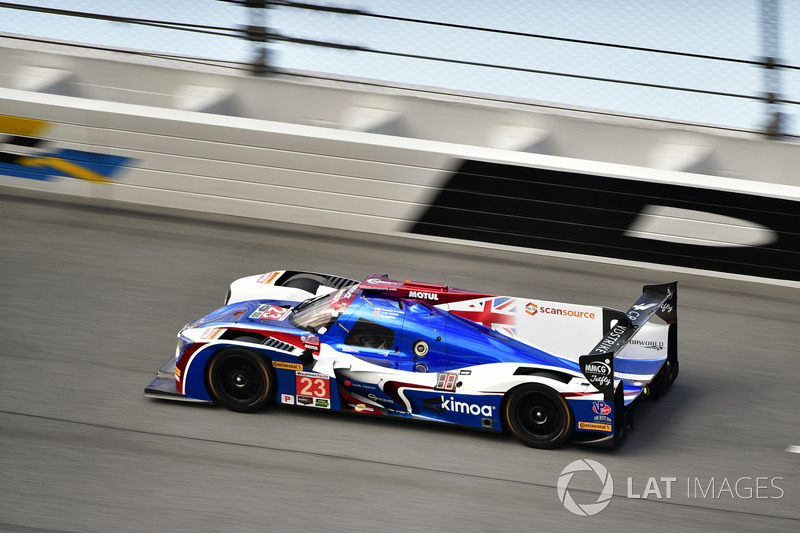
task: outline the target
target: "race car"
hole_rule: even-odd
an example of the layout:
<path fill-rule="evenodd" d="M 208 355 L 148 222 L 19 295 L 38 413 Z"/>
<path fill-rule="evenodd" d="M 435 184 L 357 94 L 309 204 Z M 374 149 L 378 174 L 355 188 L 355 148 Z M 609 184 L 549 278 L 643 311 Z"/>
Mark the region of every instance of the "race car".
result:
<path fill-rule="evenodd" d="M 175 355 L 164 364 L 144 393 L 150 397 L 214 403 L 239 412 L 255 412 L 274 402 L 305 409 L 339 411 L 457 425 L 497 432 L 508 431 L 526 446 L 551 449 L 570 441 L 613 447 L 632 424 L 632 409 L 642 398 L 658 398 L 678 376 L 677 337 L 677 282 L 644 286 L 642 294 L 626 312 L 610 308 L 487 294 L 435 284 L 390 279 L 387 275 L 371 275 L 360 281 L 334 275 L 288 270 L 279 270 L 236 280 L 231 284 L 224 306 L 180 329 Z"/>

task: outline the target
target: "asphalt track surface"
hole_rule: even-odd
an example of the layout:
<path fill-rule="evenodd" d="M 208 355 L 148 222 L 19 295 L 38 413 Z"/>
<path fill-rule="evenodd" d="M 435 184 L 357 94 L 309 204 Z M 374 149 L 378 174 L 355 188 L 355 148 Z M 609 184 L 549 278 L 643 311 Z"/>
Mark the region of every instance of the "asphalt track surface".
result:
<path fill-rule="evenodd" d="M 796 531 L 800 529 L 800 455 L 786 450 L 800 444 L 798 369 L 800 338 L 799 289 L 634 268 L 330 231 L 220 217 L 210 218 L 27 198 L 0 190 L 0 532 L 227 531 L 572 531 L 585 528 L 600 531 Z M 376 272 L 498 293 L 625 308 L 640 294 L 641 284 L 679 279 L 681 376 L 666 398 L 642 405 L 629 438 L 613 451 L 571 445 L 554 451 L 529 450 L 507 435 L 280 407 L 248 416 L 209 406 L 146 399 L 142 389 L 173 352 L 176 331 L 187 322 L 219 306 L 231 279 L 280 268 L 303 268 L 358 278 Z M 572 514 L 560 502 L 556 486 L 563 468 L 583 457 L 602 463 L 613 478 L 614 492 L 607 509 L 589 518 Z M 579 506 L 596 502 L 603 484 L 593 472 L 576 472 L 567 492 Z"/>

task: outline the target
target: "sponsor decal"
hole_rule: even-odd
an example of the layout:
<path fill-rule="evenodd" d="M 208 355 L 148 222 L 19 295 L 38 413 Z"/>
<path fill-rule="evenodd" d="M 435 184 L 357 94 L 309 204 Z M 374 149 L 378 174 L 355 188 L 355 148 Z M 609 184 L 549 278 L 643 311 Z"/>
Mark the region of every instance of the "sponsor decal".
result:
<path fill-rule="evenodd" d="M 611 432 L 612 428 L 611 424 L 606 424 L 590 422 L 578 422 L 578 429 L 585 430 L 595 430 L 600 431 Z"/>
<path fill-rule="evenodd" d="M 336 308 L 340 311 L 342 311 L 346 308 L 353 296 L 354 291 L 359 288 L 357 286 L 352 286 L 345 289 L 341 289 L 330 301 L 331 306 Z"/>
<path fill-rule="evenodd" d="M 216 340 L 225 332 L 225 328 L 209 328 L 202 333 L 200 337 L 203 340 Z"/>
<path fill-rule="evenodd" d="M 642 340 L 632 339 L 628 344 L 632 345 L 641 346 L 645 348 L 654 350 L 659 351 L 665 349 L 665 342 L 661 341 L 646 341 Z"/>
<path fill-rule="evenodd" d="M 632 309 L 634 309 L 638 311 L 643 311 L 648 309 L 658 304 L 654 303 L 650 303 L 648 304 L 639 304 L 632 306 Z"/>
<path fill-rule="evenodd" d="M 609 353 L 604 354 L 580 356 L 579 363 L 582 372 L 589 382 L 599 390 L 604 396 L 605 402 L 612 402 L 614 394 L 613 355 Z"/>
<path fill-rule="evenodd" d="M 298 404 L 314 407 L 330 409 L 330 378 L 326 375 L 310 372 L 306 372 L 296 371 L 296 391 Z"/>
<path fill-rule="evenodd" d="M 378 387 L 375 385 L 356 382 L 353 382 L 352 385 L 355 388 L 369 390 L 374 390 L 372 391 L 378 390 Z"/>
<path fill-rule="evenodd" d="M 383 317 L 389 319 L 395 319 L 399 317 L 400 313 L 398 310 L 387 308 L 376 307 L 373 312 L 373 317 Z"/>
<path fill-rule="evenodd" d="M 380 397 L 372 393 L 371 393 L 367 395 L 367 398 L 374 402 L 384 403 L 388 404 L 392 404 L 395 402 L 394 401 L 388 398 L 386 398 Z"/>
<path fill-rule="evenodd" d="M 416 362 L 414 366 L 414 371 L 416 372 L 423 373 L 427 373 L 429 369 L 428 365 L 424 363 L 420 362 Z"/>
<path fill-rule="evenodd" d="M 264 304 L 262 304 L 248 317 L 252 319 L 271 320 L 283 320 L 289 313 L 291 309 L 282 307 Z"/>
<path fill-rule="evenodd" d="M 354 405 L 353 404 L 353 409 L 358 412 L 365 412 L 372 413 L 376 411 L 373 408 L 362 403 Z"/>
<path fill-rule="evenodd" d="M 592 384 L 599 388 L 600 386 L 606 387 L 611 385 L 611 378 L 609 363 L 599 362 L 597 363 L 591 363 L 586 366 L 586 372 L 590 373 L 589 379 Z"/>
<path fill-rule="evenodd" d="M 594 353 L 601 353 L 608 352 L 610 349 L 628 329 L 628 327 L 617 323 L 594 349 Z"/>
<path fill-rule="evenodd" d="M 112 183 L 112 179 L 126 166 L 130 165 L 134 160 L 127 157 L 84 151 L 51 147 L 55 143 L 42 138 L 44 133 L 55 125 L 50 122 L 22 117 L 6 115 L 0 115 L 0 174 L 22 178 L 46 181 L 64 177 L 80 179 L 96 183 Z"/>
<path fill-rule="evenodd" d="M 395 280 L 391 280 L 387 278 L 368 278 L 358 286 L 363 289 L 370 289 L 391 292 L 395 292 L 402 284 Z"/>
<path fill-rule="evenodd" d="M 471 375 L 472 371 L 470 370 L 460 370 L 459 374 L 462 375 Z"/>
<path fill-rule="evenodd" d="M 592 409 L 594 413 L 603 415 L 607 415 L 611 413 L 612 409 L 611 405 L 605 402 L 595 401 L 593 405 Z"/>
<path fill-rule="evenodd" d="M 267 285 L 271 284 L 280 273 L 280 270 L 275 272 L 267 273 L 263 274 L 257 279 L 257 283 L 263 284 L 267 284 Z"/>
<path fill-rule="evenodd" d="M 285 404 L 294 405 L 295 403 L 295 397 L 292 395 L 286 394 L 282 394 L 281 397 L 281 403 Z"/>
<path fill-rule="evenodd" d="M 438 301 L 438 294 L 429 292 L 417 291 L 411 291 L 408 292 L 409 298 L 421 299 L 424 300 Z"/>
<path fill-rule="evenodd" d="M 302 370 L 303 368 L 302 364 L 278 361 L 273 360 L 271 365 L 275 368 L 289 370 Z"/>
<path fill-rule="evenodd" d="M 533 316 L 539 313 L 574 318 L 580 318 L 593 320 L 597 317 L 595 312 L 582 311 L 559 307 L 554 307 L 539 305 L 529 302 L 525 308 L 527 314 Z"/>
<path fill-rule="evenodd" d="M 495 407 L 488 405 L 473 404 L 456 400 L 452 395 L 447 400 L 443 394 L 440 398 L 441 400 L 441 406 L 445 411 L 457 413 L 468 414 L 477 416 L 492 417 Z"/>

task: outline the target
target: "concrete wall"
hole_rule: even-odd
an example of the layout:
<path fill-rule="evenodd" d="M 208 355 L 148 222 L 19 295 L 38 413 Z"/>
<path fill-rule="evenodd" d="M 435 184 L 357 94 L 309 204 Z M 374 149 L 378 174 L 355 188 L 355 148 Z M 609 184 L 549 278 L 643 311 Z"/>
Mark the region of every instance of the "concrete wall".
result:
<path fill-rule="evenodd" d="M 800 202 L 800 181 L 795 170 L 800 162 L 800 146 L 754 138 L 658 128 L 643 122 L 596 122 L 577 112 L 557 116 L 522 104 L 479 105 L 471 98 L 425 98 L 413 91 L 365 88 L 344 84 L 303 83 L 281 79 L 260 79 L 214 72 L 199 72 L 104 57 L 74 57 L 57 50 L 0 49 L 0 116 L 0 136 L 6 167 L 0 166 L 0 186 L 29 189 L 96 198 L 386 234 L 408 234 L 466 160 L 530 169 L 689 187 L 694 190 L 724 191 Z M 735 218 L 715 216 L 676 205 L 669 209 L 643 210 L 631 231 L 643 234 L 658 226 L 661 240 L 686 243 L 698 231 L 725 246 L 748 246 L 737 234 L 760 227 Z M 110 179 L 89 179 L 99 174 L 79 170 L 89 167 L 114 173 Z M 124 167 L 114 168 L 103 157 L 125 157 Z M 26 133 L 27 123 L 37 126 Z"/>

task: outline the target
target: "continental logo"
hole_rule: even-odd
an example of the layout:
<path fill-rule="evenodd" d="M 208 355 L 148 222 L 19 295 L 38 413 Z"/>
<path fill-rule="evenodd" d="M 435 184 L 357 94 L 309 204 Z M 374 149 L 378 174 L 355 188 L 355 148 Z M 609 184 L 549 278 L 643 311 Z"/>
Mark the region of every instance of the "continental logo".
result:
<path fill-rule="evenodd" d="M 274 368 L 284 369 L 289 370 L 294 370 L 303 371 L 303 365 L 298 363 L 293 363 L 278 361 L 271 361 Z"/>
<path fill-rule="evenodd" d="M 46 121 L 7 115 L 0 115 L 0 175 L 5 175 L 43 181 L 66 177 L 79 179 L 97 183 L 111 183 L 113 178 L 126 166 L 134 160 L 125 157 L 100 153 L 59 148 L 52 146 L 55 142 L 46 140 L 41 136 L 54 125 Z"/>
<path fill-rule="evenodd" d="M 578 430 L 589 430 L 611 432 L 612 428 L 611 424 L 606 424 L 587 422 L 578 422 Z"/>

